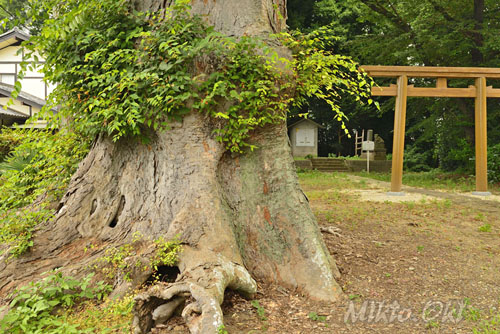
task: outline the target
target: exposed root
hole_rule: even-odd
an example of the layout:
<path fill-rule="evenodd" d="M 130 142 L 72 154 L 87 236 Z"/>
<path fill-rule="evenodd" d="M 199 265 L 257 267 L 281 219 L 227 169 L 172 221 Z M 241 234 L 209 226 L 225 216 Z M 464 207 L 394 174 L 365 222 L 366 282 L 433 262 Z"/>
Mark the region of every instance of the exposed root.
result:
<path fill-rule="evenodd" d="M 342 237 L 341 232 L 340 234 L 341 230 L 339 228 L 331 226 L 327 227 L 320 227 L 320 231 L 323 233 L 327 233 L 338 237 Z"/>
<path fill-rule="evenodd" d="M 153 286 L 147 291 L 136 296 L 135 300 L 133 325 L 135 334 L 148 334 L 153 327 L 164 324 L 177 312 L 182 309 L 182 315 L 192 334 L 216 334 L 223 323 L 223 316 L 221 308 L 225 289 L 231 288 L 247 296 L 253 295 L 258 287 L 244 267 L 233 262 L 222 262 L 215 263 L 206 263 L 184 273 L 177 282 L 169 284 L 159 283 Z"/>

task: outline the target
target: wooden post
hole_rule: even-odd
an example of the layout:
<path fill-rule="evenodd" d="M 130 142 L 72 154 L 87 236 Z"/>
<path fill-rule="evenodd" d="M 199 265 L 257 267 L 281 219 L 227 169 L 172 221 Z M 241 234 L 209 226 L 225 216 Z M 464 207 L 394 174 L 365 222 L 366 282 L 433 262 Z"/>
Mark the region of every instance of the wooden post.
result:
<path fill-rule="evenodd" d="M 481 77 L 476 79 L 475 85 L 476 87 L 477 93 L 475 101 L 475 128 L 476 172 L 476 192 L 479 194 L 487 194 L 488 190 L 487 163 L 487 94 L 486 77 Z"/>
<path fill-rule="evenodd" d="M 402 188 L 403 162 L 406 118 L 407 96 L 408 79 L 406 75 L 398 76 L 394 124 L 393 151 L 392 163 L 391 186 L 391 193 L 400 193 Z"/>
<path fill-rule="evenodd" d="M 437 78 L 436 87 L 437 88 L 444 88 L 444 89 L 448 88 L 447 85 L 447 78 Z"/>

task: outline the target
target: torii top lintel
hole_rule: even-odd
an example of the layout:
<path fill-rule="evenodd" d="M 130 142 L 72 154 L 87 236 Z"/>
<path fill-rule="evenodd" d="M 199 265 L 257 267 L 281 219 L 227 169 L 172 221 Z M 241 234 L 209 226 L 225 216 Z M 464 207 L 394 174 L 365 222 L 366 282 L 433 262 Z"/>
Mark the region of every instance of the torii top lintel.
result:
<path fill-rule="evenodd" d="M 467 88 L 448 88 L 447 83 L 447 79 L 467 78 L 476 79 L 480 78 L 491 79 L 500 79 L 500 68 L 456 67 L 398 66 L 362 66 L 361 69 L 365 71 L 369 75 L 373 77 L 389 77 L 396 78 L 400 77 L 415 78 L 437 78 L 437 82 L 436 87 L 415 87 L 409 84 L 407 94 L 408 97 L 460 97 L 473 98 L 477 97 L 477 86 L 471 86 Z M 372 95 L 377 96 L 397 96 L 397 85 L 391 85 L 388 87 L 372 87 Z M 500 89 L 495 89 L 490 86 L 486 88 L 488 98 L 500 98 Z"/>

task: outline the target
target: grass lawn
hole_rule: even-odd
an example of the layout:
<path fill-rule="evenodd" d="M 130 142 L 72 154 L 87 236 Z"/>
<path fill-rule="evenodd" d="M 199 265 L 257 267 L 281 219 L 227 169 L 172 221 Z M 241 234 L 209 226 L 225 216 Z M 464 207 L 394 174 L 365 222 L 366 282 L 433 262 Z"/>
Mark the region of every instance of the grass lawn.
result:
<path fill-rule="evenodd" d="M 436 170 L 428 172 L 403 172 L 403 185 L 438 190 L 443 190 L 459 192 L 471 192 L 475 190 L 475 175 L 455 174 Z M 371 173 L 361 172 L 354 174 L 361 176 L 383 181 L 390 182 L 391 180 L 391 173 Z M 500 194 L 500 183 L 492 184 L 490 182 L 489 189 L 490 187 L 490 192 Z"/>

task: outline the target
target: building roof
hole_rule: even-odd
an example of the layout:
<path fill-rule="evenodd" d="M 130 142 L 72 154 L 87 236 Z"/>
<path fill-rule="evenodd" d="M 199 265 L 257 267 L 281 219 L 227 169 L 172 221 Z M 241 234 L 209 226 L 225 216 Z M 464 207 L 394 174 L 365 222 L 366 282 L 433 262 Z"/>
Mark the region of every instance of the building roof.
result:
<path fill-rule="evenodd" d="M 0 104 L 0 116 L 3 115 L 10 116 L 14 118 L 21 118 L 25 119 L 29 118 L 29 116 L 19 112 L 7 107 L 6 109 L 2 106 Z"/>
<path fill-rule="evenodd" d="M 40 109 L 46 104 L 45 100 L 32 95 L 22 91 L 17 95 L 17 100 L 33 107 L 40 108 Z M 0 82 L 0 95 L 2 95 L 6 97 L 11 97 L 11 94 L 14 89 L 14 86 Z"/>
<path fill-rule="evenodd" d="M 307 122 L 311 123 L 315 125 L 319 128 L 324 129 L 325 127 L 320 124 L 313 121 L 309 119 L 304 118 L 288 126 L 288 130 L 289 129 L 296 126 L 301 123 L 306 122 Z"/>
<path fill-rule="evenodd" d="M 11 30 L 0 35 L 0 49 L 2 49 L 8 46 L 16 44 L 19 44 L 24 41 L 28 40 L 30 36 L 26 33 L 17 28 L 15 28 Z"/>

